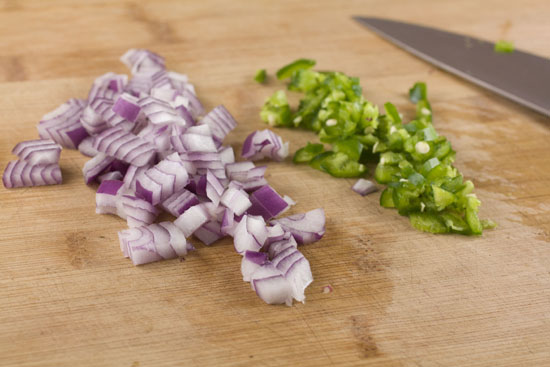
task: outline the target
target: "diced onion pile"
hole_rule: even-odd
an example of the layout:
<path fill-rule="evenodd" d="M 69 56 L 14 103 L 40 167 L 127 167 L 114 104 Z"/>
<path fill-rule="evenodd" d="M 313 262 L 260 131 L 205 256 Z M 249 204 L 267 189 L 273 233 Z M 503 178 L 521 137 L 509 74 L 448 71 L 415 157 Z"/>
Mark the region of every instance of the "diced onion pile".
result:
<path fill-rule="evenodd" d="M 58 163 L 61 147 L 76 149 L 90 158 L 82 168 L 85 184 L 99 183 L 96 194 L 96 213 L 101 214 L 114 214 L 126 220 L 129 228 L 118 232 L 121 251 L 136 265 L 183 256 L 195 248 L 187 240 L 192 234 L 207 246 L 226 236 L 232 236 L 236 252 L 242 255 L 241 269 L 243 277 L 262 300 L 270 304 L 292 304 L 293 299 L 304 302 L 304 291 L 313 280 L 309 263 L 297 248 L 298 244 L 310 243 L 321 239 L 325 231 L 325 215 L 322 209 L 275 219 L 295 204 L 289 197 L 279 195 L 267 182 L 264 176 L 267 166 L 257 166 L 250 161 L 236 162 L 232 147 L 223 145 L 224 137 L 236 127 L 236 121 L 222 104 L 206 114 L 187 76 L 166 70 L 164 58 L 144 49 L 131 49 L 120 59 L 131 69 L 132 77 L 107 72 L 95 80 L 86 99 L 71 99 L 43 117 L 37 128 L 42 139 L 20 142 L 12 152 L 20 158 L 8 164 L 3 176 L 3 183 L 7 188 L 61 183 L 61 171 Z M 266 158 L 280 161 L 288 156 L 288 144 L 270 130 L 252 132 L 245 140 L 242 155 L 244 159 L 256 160 Z M 176 217 L 175 222 L 155 222 L 162 209 Z"/>

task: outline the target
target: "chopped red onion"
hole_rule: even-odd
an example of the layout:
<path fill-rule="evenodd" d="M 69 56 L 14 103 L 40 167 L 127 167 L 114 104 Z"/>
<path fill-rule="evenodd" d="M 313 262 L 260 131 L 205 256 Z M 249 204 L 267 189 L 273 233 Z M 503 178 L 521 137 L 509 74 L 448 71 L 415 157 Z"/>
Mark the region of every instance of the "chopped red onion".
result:
<path fill-rule="evenodd" d="M 95 79 L 89 92 L 87 100 L 91 102 L 99 98 L 103 98 L 113 100 L 119 95 L 126 86 L 128 79 L 127 75 L 109 72 L 100 76 Z"/>
<path fill-rule="evenodd" d="M 221 224 L 216 221 L 209 221 L 203 225 L 194 232 L 194 236 L 198 238 L 202 242 L 206 245 L 210 245 L 225 236 L 221 231 Z"/>
<path fill-rule="evenodd" d="M 223 105 L 219 105 L 209 112 L 200 122 L 200 124 L 208 125 L 211 129 L 213 138 L 217 140 L 218 142 L 222 142 L 227 134 L 236 127 L 237 123 L 231 114 L 227 110 Z"/>
<path fill-rule="evenodd" d="M 124 255 L 130 258 L 134 265 L 140 265 L 156 261 L 170 259 L 186 255 L 188 251 L 188 244 L 182 232 L 170 222 L 162 222 L 158 224 L 153 224 L 142 227 L 129 229 L 118 232 L 119 239 L 122 251 Z"/>
<path fill-rule="evenodd" d="M 259 251 L 265 243 L 268 234 L 265 222 L 261 216 L 256 216 L 244 215 L 240 222 L 236 227 L 234 233 L 234 245 L 237 252 L 243 256 L 246 250 Z"/>
<path fill-rule="evenodd" d="M 281 240 L 277 241 L 271 243 L 267 249 L 268 254 L 270 259 L 274 258 L 279 254 L 289 248 L 293 248 L 296 249 L 298 245 L 296 241 L 292 235 L 286 235 L 290 232 L 285 232 L 285 234 Z"/>
<path fill-rule="evenodd" d="M 189 133 L 185 133 L 179 137 L 183 146 L 187 152 L 217 152 L 217 148 L 212 137 L 203 135 Z"/>
<path fill-rule="evenodd" d="M 20 159 L 25 161 L 32 165 L 45 165 L 59 162 L 60 153 L 62 148 L 51 139 L 40 139 L 34 140 L 24 141 L 17 144 L 12 151 L 12 154 L 17 155 Z"/>
<path fill-rule="evenodd" d="M 265 221 L 279 215 L 296 203 L 286 196 L 282 197 L 266 183 L 264 166 L 257 167 L 251 162 L 236 162 L 233 147 L 221 145 L 227 134 L 236 127 L 236 121 L 223 105 L 217 106 L 203 117 L 204 109 L 186 75 L 166 71 L 164 58 L 145 49 L 131 49 L 120 58 L 133 71 L 131 80 L 125 75 L 107 73 L 95 79 L 86 100 L 72 99 L 44 116 L 37 128 L 42 139 L 19 143 L 12 151 L 22 160 L 10 162 L 3 175 L 5 187 L 15 187 L 61 183 L 61 172 L 58 164 L 61 147 L 78 148 L 82 154 L 92 157 L 83 167 L 85 182 L 100 181 L 96 196 L 96 213 L 115 214 L 126 220 L 130 229 L 119 232 L 121 251 L 137 265 L 184 255 L 194 247 L 185 239 L 192 234 L 208 246 L 226 235 L 233 236 L 235 249 L 243 256 L 241 267 L 243 277 L 264 301 L 271 304 L 284 303 L 292 305 L 292 296 L 303 303 L 305 289 L 312 280 L 309 263 L 297 249 L 297 243 L 308 243 L 321 238 L 324 232 L 324 213 L 321 209 L 272 221 L 273 226 L 267 226 Z M 258 159 L 265 157 L 281 160 L 288 156 L 288 144 L 272 131 L 264 130 L 251 134 L 244 142 L 243 157 Z M 178 218 L 173 222 L 153 223 L 158 215 L 157 204 Z"/>
<path fill-rule="evenodd" d="M 62 177 L 59 165 L 55 163 L 44 165 L 34 165 L 26 161 L 20 160 L 15 160 L 9 162 L 3 174 L 2 180 L 5 187 L 10 188 L 26 187 L 48 185 L 62 184 Z"/>
<path fill-rule="evenodd" d="M 269 226 L 267 227 L 268 235 L 265 243 L 263 249 L 264 250 L 268 251 L 270 246 L 272 243 L 280 241 L 284 239 L 288 239 L 291 235 L 290 232 L 285 232 L 282 227 L 278 224 L 273 225 L 275 226 Z"/>
<path fill-rule="evenodd" d="M 145 74 L 149 75 L 159 71 L 165 69 L 165 62 L 164 58 L 159 55 L 147 50 L 143 49 L 129 49 L 120 59 L 131 71 L 132 74 Z"/>
<path fill-rule="evenodd" d="M 108 110 L 113 106 L 112 100 L 98 97 L 88 104 L 84 109 L 81 116 L 80 121 L 82 125 L 86 130 L 88 134 L 93 135 L 97 134 L 109 127 L 104 118 L 104 113 Z"/>
<path fill-rule="evenodd" d="M 235 157 L 233 149 L 230 145 L 226 147 L 221 147 L 219 151 L 220 159 L 223 164 L 225 170 L 225 165 L 236 162 L 235 161 Z"/>
<path fill-rule="evenodd" d="M 221 197 L 221 204 L 227 208 L 232 210 L 235 214 L 239 216 L 245 213 L 252 205 L 248 195 L 244 190 L 231 187 L 228 187 Z"/>
<path fill-rule="evenodd" d="M 266 263 L 257 268 L 251 276 L 251 284 L 253 289 L 262 300 L 269 304 L 282 304 L 284 303 L 291 307 L 292 303 L 292 297 L 293 293 L 291 285 L 281 272 L 274 265 L 267 261 Z"/>
<path fill-rule="evenodd" d="M 37 127 L 39 135 L 42 139 L 51 139 L 64 147 L 72 149 L 76 149 L 80 143 L 88 134 L 80 122 L 80 118 L 83 110 L 86 104 L 85 100 L 75 99 L 71 99 L 53 111 L 43 116 Z"/>
<path fill-rule="evenodd" d="M 172 123 L 181 125 L 185 126 L 186 122 L 176 110 L 168 103 L 162 100 L 150 96 L 146 96 L 148 97 L 140 98 L 138 102 L 144 114 L 152 124 L 159 124 Z"/>
<path fill-rule="evenodd" d="M 192 126 L 196 123 L 189 109 L 182 105 L 180 105 L 175 107 L 176 112 L 183 118 L 186 124 L 184 125 L 188 126 Z"/>
<path fill-rule="evenodd" d="M 92 147 L 99 151 L 133 165 L 140 166 L 146 165 L 152 161 L 156 152 L 155 146 L 143 139 L 131 133 L 126 131 L 119 127 L 115 127 L 105 130 L 95 137 Z"/>
<path fill-rule="evenodd" d="M 185 189 L 183 189 L 170 196 L 162 202 L 161 206 L 163 209 L 176 217 L 178 217 L 188 209 L 191 207 L 200 203 L 196 195 L 193 193 Z"/>
<path fill-rule="evenodd" d="M 135 122 L 138 118 L 141 111 L 141 107 L 139 106 L 137 98 L 127 93 L 122 93 L 124 94 L 120 95 L 112 107 L 113 112 L 114 112 L 125 119 L 131 122 Z"/>
<path fill-rule="evenodd" d="M 209 169 L 206 175 L 206 195 L 211 201 L 215 206 L 218 206 L 222 195 L 224 191 L 224 187 L 218 179 Z"/>
<path fill-rule="evenodd" d="M 374 192 L 378 190 L 377 189 L 374 183 L 368 180 L 361 178 L 352 186 L 352 190 L 361 195 L 362 196 L 366 196 L 366 195 Z"/>
<path fill-rule="evenodd" d="M 188 174 L 183 165 L 182 161 L 177 153 L 173 153 L 157 164 L 143 173 L 136 181 L 136 195 L 146 200 L 152 204 L 157 205 L 166 199 L 171 195 L 183 189 L 188 184 Z"/>
<path fill-rule="evenodd" d="M 92 147 L 93 141 L 93 137 L 89 136 L 82 140 L 78 146 L 78 150 L 84 155 L 89 157 L 93 157 L 98 154 L 98 151 Z"/>
<path fill-rule="evenodd" d="M 267 157 L 277 161 L 281 161 L 288 156 L 289 153 L 288 142 L 283 143 L 281 137 L 266 128 L 265 130 L 259 130 L 252 133 L 246 138 L 243 144 L 242 157 L 251 160 L 259 160 Z"/>
<path fill-rule="evenodd" d="M 101 183 L 106 180 L 120 180 L 120 182 L 123 178 L 124 177 L 122 173 L 118 171 L 111 171 L 103 174 L 98 177 L 97 176 L 97 181 L 99 181 Z"/>
<path fill-rule="evenodd" d="M 204 108 L 201 103 L 199 99 L 195 96 L 194 88 L 186 88 L 182 90 L 181 89 L 182 97 L 187 99 L 188 103 L 187 109 L 191 114 L 194 119 L 204 114 Z M 192 86 L 190 83 L 186 86 Z M 231 115 L 228 116 L 232 118 Z M 229 129 L 232 130 L 233 128 Z"/>
<path fill-rule="evenodd" d="M 255 215 L 261 215 L 266 221 L 280 214 L 289 206 L 285 200 L 269 185 L 265 185 L 253 192 L 250 196 L 250 200 L 252 205 L 248 210 L 248 214 Z"/>
<path fill-rule="evenodd" d="M 300 251 L 289 246 L 287 249 L 281 252 L 272 259 L 272 263 L 277 269 L 281 271 L 292 287 L 292 292 L 293 296 L 298 302 L 305 302 L 305 290 L 313 280 L 309 262 Z"/>
<path fill-rule="evenodd" d="M 238 222 L 235 221 L 235 216 L 231 209 L 227 208 L 224 211 L 220 228 L 220 232 L 224 235 L 234 236 L 234 230 Z"/>
<path fill-rule="evenodd" d="M 250 251 L 246 251 L 242 259 L 241 266 L 241 272 L 243 276 L 243 281 L 250 282 L 251 275 L 262 265 L 268 261 L 266 253 L 262 252 Z"/>
<path fill-rule="evenodd" d="M 86 184 L 90 184 L 108 168 L 112 163 L 115 159 L 106 155 L 103 153 L 99 153 L 84 164 L 83 171 L 84 178 Z"/>
<path fill-rule="evenodd" d="M 139 167 L 138 166 L 130 165 L 125 175 L 123 180 L 124 184 L 124 187 L 129 190 L 135 192 L 136 188 L 136 182 L 139 177 L 146 171 L 151 167 L 147 165 Z"/>
<path fill-rule="evenodd" d="M 144 127 L 137 135 L 139 137 L 153 144 L 156 148 L 158 152 L 167 152 L 171 151 L 170 137 L 171 127 L 169 124 L 163 125 L 160 125 L 151 124 Z"/>
<path fill-rule="evenodd" d="M 134 196 L 128 195 L 121 195 L 117 201 L 117 215 L 127 220 L 127 225 L 131 228 L 152 224 L 160 212 L 148 202 Z"/>
<path fill-rule="evenodd" d="M 199 228 L 209 220 L 209 215 L 202 204 L 196 205 L 189 208 L 174 221 L 174 224 L 180 228 L 184 232 L 185 237 L 189 237 Z"/>
<path fill-rule="evenodd" d="M 123 186 L 123 182 L 118 180 L 103 180 L 99 186 L 96 192 L 96 214 L 117 214 L 117 195 Z"/>
<path fill-rule="evenodd" d="M 270 221 L 273 224 L 280 223 L 284 230 L 290 232 L 299 244 L 308 244 L 320 240 L 323 236 L 325 232 L 325 216 L 323 208 L 319 208 L 308 212 L 304 214 L 298 214 Z"/>

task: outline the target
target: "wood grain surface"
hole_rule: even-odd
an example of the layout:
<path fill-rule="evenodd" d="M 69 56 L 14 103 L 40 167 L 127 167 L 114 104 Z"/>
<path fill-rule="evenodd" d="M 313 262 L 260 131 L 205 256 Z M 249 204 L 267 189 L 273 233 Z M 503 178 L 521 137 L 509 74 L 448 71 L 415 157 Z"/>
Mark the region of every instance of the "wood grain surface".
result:
<path fill-rule="evenodd" d="M 316 58 L 319 68 L 340 70 L 360 77 L 367 98 L 379 104 L 392 100 L 408 117 L 414 112 L 405 93 L 416 80 L 427 81 L 437 130 L 448 136 L 458 153 L 456 165 L 473 181 L 482 204 L 481 215 L 496 220 L 500 227 L 479 237 L 437 236 L 414 231 L 405 218 L 378 206 L 379 193 L 362 198 L 350 190 L 353 180 L 337 179 L 289 162 L 268 164 L 267 178 L 276 189 L 298 201 L 293 213 L 323 207 L 328 217 L 326 235 L 320 242 L 301 248 L 311 264 L 315 280 L 307 290 L 307 302 L 290 307 L 265 305 L 239 275 L 240 259 L 227 239 L 208 247 L 201 245 L 183 261 L 175 260 L 135 267 L 121 255 L 116 234 L 126 224 L 119 218 L 94 214 L 94 188 L 85 186 L 80 172 L 86 158 L 74 151 L 61 152 L 64 185 L 0 191 L 0 366 L 493 366 L 550 366 L 550 120 L 447 74 L 403 52 L 351 21 L 351 14 L 382 16 L 422 23 L 491 40 L 512 39 L 517 47 L 550 58 L 550 1 L 214 1 L 0 0 L 0 164 L 4 167 L 16 142 L 37 137 L 36 124 L 41 116 L 70 97 L 84 97 L 94 77 L 108 71 L 127 72 L 117 58 L 130 47 L 147 47 L 165 56 L 170 69 L 188 74 L 207 109 L 223 102 L 240 123 L 227 139 L 240 152 L 240 143 L 250 131 L 264 127 L 257 115 L 264 99 L 282 85 L 271 79 L 266 87 L 252 82 L 254 71 L 264 66 L 270 72 L 296 57 Z M 292 152 L 315 136 L 305 132 L 277 130 L 291 145 Z M 330 284 L 334 291 L 325 295 L 321 288 Z"/>

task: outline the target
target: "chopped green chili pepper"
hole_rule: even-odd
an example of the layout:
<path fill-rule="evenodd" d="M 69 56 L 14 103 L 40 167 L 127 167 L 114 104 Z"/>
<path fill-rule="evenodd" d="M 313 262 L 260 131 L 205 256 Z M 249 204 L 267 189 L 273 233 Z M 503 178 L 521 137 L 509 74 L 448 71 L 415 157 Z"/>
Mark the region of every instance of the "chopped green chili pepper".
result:
<path fill-rule="evenodd" d="M 395 208 L 395 205 L 393 201 L 393 188 L 389 187 L 387 187 L 382 193 L 380 199 L 380 204 L 382 207 L 389 208 Z"/>
<path fill-rule="evenodd" d="M 321 153 L 314 157 L 309 163 L 312 168 L 326 172 L 326 169 L 322 166 L 322 162 L 326 159 L 334 155 L 335 153 L 331 151 L 327 151 L 322 153 Z"/>
<path fill-rule="evenodd" d="M 294 163 L 308 163 L 312 167 L 337 177 L 359 177 L 366 173 L 366 162 L 378 162 L 373 176 L 379 183 L 388 184 L 380 197 L 380 206 L 388 208 L 396 208 L 399 214 L 409 216 L 412 226 L 420 230 L 433 233 L 481 234 L 482 230 L 496 227 L 495 222 L 479 219 L 478 210 L 480 203 L 473 193 L 474 184 L 464 178 L 453 165 L 455 153 L 449 141 L 443 136 L 438 134 L 432 122 L 432 109 L 428 100 L 426 83 L 418 82 L 409 90 L 409 99 L 416 104 L 416 117 L 408 123 L 403 123 L 401 114 L 391 102 L 384 105 L 385 114 L 380 114 L 378 107 L 364 99 L 358 79 L 339 72 L 321 72 L 313 70 L 314 60 L 300 59 L 282 68 L 277 74 L 279 79 L 291 78 L 287 88 L 304 94 L 295 113 L 291 114 L 284 91 L 278 92 L 268 99 L 261 112 L 262 119 L 272 125 L 279 126 L 297 127 L 317 132 L 322 143 L 331 144 L 332 150 L 324 151 L 324 145 L 310 143 L 297 151 L 294 157 Z"/>
<path fill-rule="evenodd" d="M 494 51 L 498 53 L 510 53 L 514 52 L 515 48 L 513 42 L 510 41 L 500 40 L 496 42 L 494 47 Z"/>
<path fill-rule="evenodd" d="M 431 233 L 445 233 L 449 232 L 449 231 L 444 221 L 440 216 L 430 213 L 415 212 L 417 213 L 410 213 L 409 216 L 410 222 L 413 227 L 419 230 Z"/>
<path fill-rule="evenodd" d="M 401 117 L 398 112 L 396 108 L 392 103 L 388 102 L 386 103 L 385 103 L 384 107 L 387 114 L 395 123 L 401 123 L 402 121 Z"/>
<path fill-rule="evenodd" d="M 350 138 L 352 139 L 338 140 L 333 142 L 332 147 L 335 152 L 341 152 L 347 155 L 351 160 L 355 161 L 359 161 L 363 150 L 363 144 L 356 139 Z"/>
<path fill-rule="evenodd" d="M 323 144 L 313 144 L 308 142 L 306 146 L 298 150 L 295 154 L 293 160 L 294 163 L 308 163 L 316 156 L 323 152 L 324 148 Z"/>
<path fill-rule="evenodd" d="M 354 177 L 358 177 L 362 175 L 366 171 L 366 167 L 364 165 L 352 160 L 344 153 L 339 152 L 331 155 L 327 156 L 321 160 L 320 165 L 322 169 L 330 174 L 335 177 L 343 177 L 347 178 Z"/>
<path fill-rule="evenodd" d="M 315 60 L 307 59 L 298 59 L 291 63 L 284 66 L 276 72 L 276 75 L 279 80 L 285 79 L 291 77 L 294 72 L 299 70 L 310 69 L 316 64 Z"/>
<path fill-rule="evenodd" d="M 409 91 L 409 98 L 413 103 L 417 103 L 422 100 L 426 100 L 427 98 L 427 91 L 426 84 L 423 82 L 418 82 L 413 85 L 413 86 Z"/>
<path fill-rule="evenodd" d="M 272 126 L 289 126 L 292 124 L 291 119 L 291 113 L 287 98 L 285 92 L 280 90 L 275 92 L 272 96 L 268 98 L 261 111 L 260 116 L 262 120 Z"/>
<path fill-rule="evenodd" d="M 264 83 L 266 79 L 267 75 L 267 73 L 265 69 L 259 69 L 256 73 L 254 77 L 254 80 L 259 83 Z"/>

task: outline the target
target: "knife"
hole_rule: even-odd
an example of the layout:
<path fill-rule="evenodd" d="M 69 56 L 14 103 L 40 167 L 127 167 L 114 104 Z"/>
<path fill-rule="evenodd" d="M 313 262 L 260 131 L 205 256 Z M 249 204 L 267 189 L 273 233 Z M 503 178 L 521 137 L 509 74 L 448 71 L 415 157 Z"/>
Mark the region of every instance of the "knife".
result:
<path fill-rule="evenodd" d="M 521 51 L 515 50 L 511 53 L 495 53 L 493 43 L 467 36 L 418 25 L 378 18 L 356 16 L 352 18 L 387 40 L 420 58 L 461 77 L 550 117 L 550 60 Z"/>

